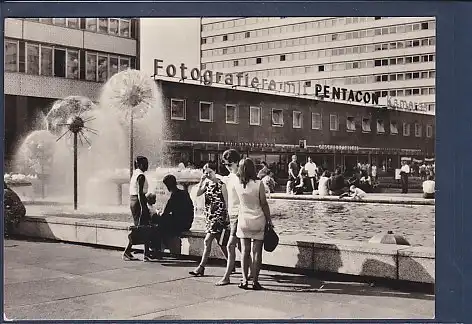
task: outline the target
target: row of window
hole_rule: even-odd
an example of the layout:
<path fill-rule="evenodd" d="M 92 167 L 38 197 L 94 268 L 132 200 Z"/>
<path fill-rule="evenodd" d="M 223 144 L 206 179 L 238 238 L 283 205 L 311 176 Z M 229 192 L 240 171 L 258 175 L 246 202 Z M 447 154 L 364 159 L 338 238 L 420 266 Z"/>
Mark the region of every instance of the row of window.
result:
<path fill-rule="evenodd" d="M 363 84 L 369 84 L 377 82 L 398 81 L 406 81 L 420 79 L 428 79 L 435 78 L 435 70 L 429 71 L 416 71 L 401 73 L 395 73 L 376 75 L 367 75 L 348 77 L 338 78 L 334 78 L 330 79 L 331 83 L 335 85 L 340 85 Z M 314 83 L 320 83 L 319 81 Z"/>
<path fill-rule="evenodd" d="M 362 69 L 379 67 L 384 66 L 402 65 L 416 63 L 420 63 L 435 62 L 435 54 L 423 54 L 421 55 L 414 55 L 394 57 L 378 59 L 372 59 L 357 61 L 340 62 L 320 64 L 314 64 L 291 67 L 267 69 L 260 69 L 262 70 L 248 72 L 250 76 L 255 76 L 261 78 L 268 77 L 287 76 L 320 72 L 341 71 L 355 69 Z M 225 68 L 222 64 L 216 63 L 203 63 L 201 69 L 220 70 Z"/>
<path fill-rule="evenodd" d="M 181 99 L 171 98 L 171 119 L 176 120 L 186 120 L 186 99 Z M 202 122 L 214 122 L 213 102 L 200 101 L 199 106 L 199 120 Z M 237 105 L 228 103 L 225 107 L 225 122 L 228 124 L 239 124 L 239 110 Z M 249 113 L 249 125 L 257 126 L 261 126 L 262 122 L 261 113 L 261 107 L 250 106 Z M 284 127 L 284 109 L 272 108 L 271 113 L 271 124 L 275 127 Z M 311 130 L 322 130 L 322 114 L 313 112 L 311 115 Z M 293 111 L 292 116 L 292 127 L 298 129 L 303 128 L 303 113 L 299 111 Z M 356 131 L 358 123 L 357 118 L 348 114 L 346 118 L 346 130 L 350 132 Z M 339 131 L 339 116 L 336 114 L 330 114 L 330 118 L 329 127 L 330 131 Z M 363 132 L 371 132 L 371 125 L 372 121 L 370 117 L 365 117 L 360 120 L 360 125 Z M 376 122 L 376 132 L 381 134 L 386 133 L 385 128 L 385 122 L 379 118 Z M 390 134 L 394 135 L 398 135 L 398 122 L 390 121 Z M 403 122 L 403 136 L 410 136 L 410 130 L 411 124 Z M 415 122 L 415 137 L 422 137 L 422 125 Z M 432 125 L 426 125 L 426 137 L 433 137 L 433 129 Z"/>
<path fill-rule="evenodd" d="M 85 51 L 85 62 L 81 60 L 80 56 L 83 50 L 67 48 L 60 46 L 26 42 L 21 42 L 23 46 L 20 46 L 20 42 L 15 40 L 5 40 L 5 72 L 16 72 L 25 71 L 27 74 L 49 76 L 64 77 L 72 79 L 80 79 L 81 64 L 85 64 L 85 80 L 92 81 L 104 82 L 114 74 L 127 69 L 131 67 L 131 58 L 127 57 L 109 54 Z M 25 67 L 20 69 L 20 65 Z"/>
<path fill-rule="evenodd" d="M 327 28 L 339 26 L 356 23 L 363 23 L 383 19 L 380 17 L 342 17 L 338 18 L 333 18 L 308 22 L 293 24 L 286 26 L 285 32 L 300 31 L 312 29 Z M 265 23 L 276 20 L 284 19 L 286 17 L 251 17 L 212 23 L 202 24 L 202 31 L 205 32 L 216 30 L 238 27 L 248 25 L 252 25 L 260 23 Z"/>
<path fill-rule="evenodd" d="M 416 32 L 422 30 L 435 29 L 435 21 L 408 24 L 404 24 L 386 27 L 373 28 L 354 31 L 305 36 L 306 37 L 297 37 L 280 41 L 261 42 L 249 48 L 253 51 L 263 50 L 267 43 L 267 49 L 307 45 L 329 42 L 346 41 L 354 39 L 369 38 L 376 36 L 384 36 L 390 34 Z M 255 31 L 248 31 L 232 34 L 208 37 L 201 40 L 201 44 L 208 44 L 218 42 L 227 42 L 223 39 L 238 41 L 253 37 L 257 37 L 257 33 L 260 32 L 262 36 L 281 34 L 282 27 L 274 27 Z M 225 48 L 228 54 L 237 53 L 242 53 L 247 51 L 245 45 L 238 46 L 226 47 L 214 50 L 202 51 L 202 57 L 222 55 Z M 211 56 L 205 52 L 212 53 Z M 262 33 L 263 30 L 267 33 Z M 269 32 L 273 30 L 272 34 Z M 282 47 L 282 41 L 284 45 Z"/>
<path fill-rule="evenodd" d="M 270 55 L 262 57 L 255 57 L 238 60 L 234 60 L 212 61 L 213 64 L 217 63 L 223 63 L 223 67 L 241 66 L 258 64 L 254 61 L 258 58 L 261 58 L 261 63 L 271 63 L 281 61 L 293 61 L 309 59 L 315 59 L 327 57 L 358 54 L 369 53 L 384 50 L 391 50 L 417 47 L 434 46 L 436 43 L 436 37 L 429 37 L 427 38 L 423 38 L 398 41 L 386 43 L 380 43 L 365 45 L 315 50 L 291 53 L 287 53 L 280 55 Z M 263 44 L 253 45 L 245 45 L 245 52 L 253 51 L 256 46 L 256 48 L 261 47 L 260 51 L 269 49 L 267 42 Z M 212 51 L 220 51 L 224 54 L 231 54 L 231 48 L 214 50 Z M 279 41 L 282 45 L 284 41 Z"/>
<path fill-rule="evenodd" d="M 115 18 L 82 18 L 86 22 L 83 24 L 81 24 L 81 18 L 28 18 L 26 20 L 34 21 L 46 24 L 48 24 L 76 29 L 84 29 L 89 31 L 107 34 L 129 38 L 131 37 L 131 19 Z"/>

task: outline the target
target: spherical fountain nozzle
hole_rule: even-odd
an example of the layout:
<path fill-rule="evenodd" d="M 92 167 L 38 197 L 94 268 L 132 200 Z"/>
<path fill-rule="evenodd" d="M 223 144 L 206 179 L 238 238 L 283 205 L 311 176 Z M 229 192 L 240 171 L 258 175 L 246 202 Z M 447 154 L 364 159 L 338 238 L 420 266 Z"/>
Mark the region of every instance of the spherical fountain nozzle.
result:
<path fill-rule="evenodd" d="M 68 125 L 69 130 L 73 133 L 78 133 L 83 129 L 85 125 L 84 120 L 80 117 L 78 116 L 73 117 L 69 118 L 68 122 L 69 126 Z"/>

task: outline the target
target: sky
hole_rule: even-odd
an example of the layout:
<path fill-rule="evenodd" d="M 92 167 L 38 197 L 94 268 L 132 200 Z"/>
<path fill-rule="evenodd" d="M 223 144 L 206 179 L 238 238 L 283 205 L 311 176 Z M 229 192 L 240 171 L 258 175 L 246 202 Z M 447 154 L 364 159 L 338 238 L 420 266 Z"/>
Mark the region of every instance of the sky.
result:
<path fill-rule="evenodd" d="M 143 18 L 140 20 L 141 28 L 140 69 L 150 75 L 153 75 L 154 63 L 154 59 L 160 59 L 164 62 L 160 64 L 164 66 L 171 64 L 179 67 L 181 63 L 185 63 L 190 69 L 194 67 L 200 67 L 200 18 Z"/>

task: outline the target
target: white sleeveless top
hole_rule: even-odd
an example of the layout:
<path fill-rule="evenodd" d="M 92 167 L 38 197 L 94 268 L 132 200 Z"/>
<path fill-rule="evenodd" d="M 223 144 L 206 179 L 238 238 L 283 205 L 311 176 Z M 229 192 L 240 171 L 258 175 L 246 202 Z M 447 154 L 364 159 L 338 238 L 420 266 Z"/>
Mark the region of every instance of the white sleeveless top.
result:
<path fill-rule="evenodd" d="M 143 190 L 143 193 L 146 194 L 148 190 L 148 183 L 145 175 L 143 171 L 139 169 L 135 169 L 133 172 L 133 173 L 130 180 L 129 192 L 130 196 L 137 195 L 138 195 L 138 186 L 137 179 L 139 175 L 144 175 L 145 179 Z"/>
<path fill-rule="evenodd" d="M 227 177 L 226 185 L 227 189 L 228 197 L 227 207 L 229 216 L 230 216 L 231 220 L 236 220 L 238 213 L 239 206 L 239 202 L 238 195 L 236 191 L 236 185 L 238 185 L 240 181 L 237 175 L 233 173 L 230 173 Z"/>

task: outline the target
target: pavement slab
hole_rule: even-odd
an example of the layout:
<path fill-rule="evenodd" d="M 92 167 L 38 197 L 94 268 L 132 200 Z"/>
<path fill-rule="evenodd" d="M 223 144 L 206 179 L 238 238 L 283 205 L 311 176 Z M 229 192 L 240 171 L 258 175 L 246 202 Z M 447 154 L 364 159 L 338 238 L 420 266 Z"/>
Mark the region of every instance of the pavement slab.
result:
<path fill-rule="evenodd" d="M 165 258 L 157 262 L 121 261 L 121 251 L 61 243 L 19 240 L 6 240 L 4 252 L 5 286 L 4 310 L 8 319 L 132 319 L 136 320 L 261 319 L 315 319 L 320 318 L 355 319 L 434 318 L 434 296 L 420 293 L 413 293 L 373 286 L 364 283 L 327 281 L 301 275 L 262 270 L 260 282 L 266 289 L 262 291 L 242 290 L 236 286 L 241 279 L 240 269 L 231 279 L 232 285 L 221 287 L 213 285 L 224 273 L 224 266 L 211 264 L 207 266 L 205 276 L 196 278 L 187 273 L 196 266 L 196 261 Z"/>

